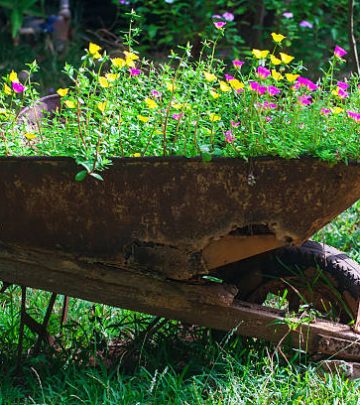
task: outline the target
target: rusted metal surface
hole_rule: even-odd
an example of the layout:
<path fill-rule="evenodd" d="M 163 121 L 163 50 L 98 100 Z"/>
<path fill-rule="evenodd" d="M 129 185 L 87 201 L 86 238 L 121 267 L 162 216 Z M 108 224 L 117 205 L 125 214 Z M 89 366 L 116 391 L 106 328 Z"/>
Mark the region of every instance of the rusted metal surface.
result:
<path fill-rule="evenodd" d="M 333 166 L 314 159 L 287 160 L 270 158 L 255 159 L 248 162 L 238 159 L 224 158 L 205 163 L 198 159 L 172 158 L 142 158 L 114 159 L 111 167 L 103 173 L 104 182 L 89 178 L 79 184 L 73 179 L 79 169 L 70 158 L 0 158 L 1 209 L 0 214 L 0 242 L 70 253 L 108 264 L 138 267 L 176 279 L 184 279 L 209 270 L 202 256 L 207 247 L 226 237 L 262 232 L 273 236 L 274 247 L 291 243 L 299 244 L 360 198 L 360 164 L 338 164 Z M 255 180 L 249 183 L 249 176 Z"/>

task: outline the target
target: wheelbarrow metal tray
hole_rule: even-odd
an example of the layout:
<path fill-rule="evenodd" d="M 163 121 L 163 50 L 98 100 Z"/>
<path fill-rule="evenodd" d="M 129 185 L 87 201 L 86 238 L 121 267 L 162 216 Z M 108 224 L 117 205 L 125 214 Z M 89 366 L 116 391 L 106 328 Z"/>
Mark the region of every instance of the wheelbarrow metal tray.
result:
<path fill-rule="evenodd" d="M 176 279 L 185 279 L 199 273 L 203 274 L 216 267 L 290 243 L 300 244 L 360 198 L 360 164 L 354 162 L 349 164 L 339 163 L 334 165 L 311 158 L 286 160 L 279 158 L 258 158 L 247 161 L 233 158 L 215 158 L 210 162 L 179 157 L 153 158 L 115 158 L 111 167 L 102 173 L 104 182 L 88 176 L 83 182 L 76 182 L 74 178 L 79 168 L 71 158 L 9 157 L 0 159 L 1 208 L 0 213 L 0 241 L 5 244 L 15 244 L 25 248 L 59 251 L 108 263 L 144 267 Z"/>

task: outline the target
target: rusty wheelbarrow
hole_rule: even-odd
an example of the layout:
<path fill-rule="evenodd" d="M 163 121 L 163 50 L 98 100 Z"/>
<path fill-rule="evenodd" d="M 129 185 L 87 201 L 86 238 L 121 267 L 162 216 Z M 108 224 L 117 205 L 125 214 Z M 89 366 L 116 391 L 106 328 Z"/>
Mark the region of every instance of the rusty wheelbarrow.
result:
<path fill-rule="evenodd" d="M 0 278 L 6 285 L 15 284 L 23 285 L 23 298 L 26 298 L 26 286 L 53 292 L 51 307 L 57 293 L 223 330 L 233 330 L 242 335 L 264 338 L 277 343 L 287 340 L 293 345 L 315 353 L 330 354 L 348 360 L 360 360 L 359 308 L 360 286 L 360 266 L 336 249 L 308 240 L 313 234 L 360 198 L 360 163 L 330 165 L 312 158 L 289 160 L 277 158 L 261 158 L 245 161 L 232 158 L 218 158 L 208 162 L 178 157 L 114 159 L 111 167 L 103 173 L 104 182 L 89 178 L 80 183 L 73 180 L 78 169 L 73 159 L 41 157 L 2 157 L 0 161 Z M 310 319 L 288 311 L 300 309 L 304 297 L 320 313 L 335 311 L 335 322 L 315 316 Z M 262 306 L 270 293 L 282 295 L 286 289 L 288 306 L 283 311 Z M 41 326 L 27 315 L 23 304 L 22 321 L 39 333 L 41 338 L 49 338 L 44 329 L 49 313 Z"/>

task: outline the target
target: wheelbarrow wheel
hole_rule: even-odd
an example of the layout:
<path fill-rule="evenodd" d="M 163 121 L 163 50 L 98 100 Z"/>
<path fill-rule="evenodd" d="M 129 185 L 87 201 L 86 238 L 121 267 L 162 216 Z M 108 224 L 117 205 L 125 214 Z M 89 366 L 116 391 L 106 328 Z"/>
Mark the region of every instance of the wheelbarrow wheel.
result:
<path fill-rule="evenodd" d="M 344 323 L 348 323 L 357 318 L 360 293 L 360 265 L 351 259 L 344 253 L 330 246 L 312 241 L 308 241 L 299 247 L 287 247 L 275 250 L 237 263 L 236 269 L 224 269 L 225 280 L 236 284 L 239 289 L 237 299 L 248 302 L 280 307 L 297 312 L 301 310 L 307 311 L 311 308 L 316 311 L 316 316 L 325 318 Z"/>

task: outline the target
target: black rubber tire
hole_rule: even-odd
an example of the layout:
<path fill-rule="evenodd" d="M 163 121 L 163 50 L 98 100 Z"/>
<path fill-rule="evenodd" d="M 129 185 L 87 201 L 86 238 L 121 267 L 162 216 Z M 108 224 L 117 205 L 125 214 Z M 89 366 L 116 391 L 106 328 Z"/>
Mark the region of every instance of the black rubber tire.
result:
<path fill-rule="evenodd" d="M 290 275 L 285 266 L 313 267 L 317 267 L 323 270 L 330 275 L 336 280 L 339 292 L 348 291 L 355 300 L 360 299 L 360 265 L 349 257 L 344 253 L 328 245 L 309 240 L 299 247 L 295 247 L 291 246 L 273 250 L 232 264 L 217 270 L 217 276 L 223 279 L 227 282 L 235 284 L 239 286 L 239 299 L 245 299 L 249 290 L 246 292 L 249 274 L 253 273 L 264 274 L 275 276 L 279 276 Z"/>

